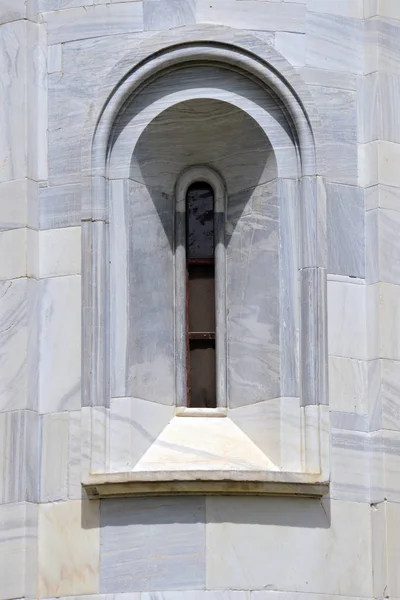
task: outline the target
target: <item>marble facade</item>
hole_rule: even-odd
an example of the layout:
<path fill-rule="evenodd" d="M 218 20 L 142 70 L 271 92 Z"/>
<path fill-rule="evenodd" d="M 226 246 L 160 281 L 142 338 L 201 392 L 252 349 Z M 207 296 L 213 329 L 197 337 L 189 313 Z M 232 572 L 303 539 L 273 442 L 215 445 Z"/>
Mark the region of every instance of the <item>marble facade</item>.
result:
<path fill-rule="evenodd" d="M 0 266 L 0 600 L 68 598 L 74 600 L 305 600 L 400 598 L 399 552 L 400 500 L 400 213 L 400 125 L 397 117 L 400 86 L 400 8 L 397 0 L 25 0 L 0 0 L 0 250 L 3 257 Z M 226 326 L 226 402 L 213 412 L 190 413 L 177 400 L 176 238 L 176 184 L 186 169 L 204 164 L 223 181 L 225 206 Z"/>

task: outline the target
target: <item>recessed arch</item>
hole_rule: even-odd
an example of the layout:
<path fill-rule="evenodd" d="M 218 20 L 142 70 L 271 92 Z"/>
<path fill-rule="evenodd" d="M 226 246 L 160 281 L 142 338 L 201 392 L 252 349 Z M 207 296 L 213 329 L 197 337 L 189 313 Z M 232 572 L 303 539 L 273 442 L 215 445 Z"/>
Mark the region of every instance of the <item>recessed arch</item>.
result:
<path fill-rule="evenodd" d="M 229 71 L 249 80 L 249 86 L 255 83 L 269 95 L 286 117 L 292 143 L 290 151 L 296 158 L 296 169 L 279 183 L 280 189 L 292 195 L 297 212 L 295 220 L 298 225 L 298 281 L 293 281 L 292 295 L 297 297 L 296 285 L 300 290 L 299 315 L 299 334 L 302 419 L 302 459 L 305 472 L 322 473 L 325 468 L 321 452 L 321 426 L 319 414 L 313 409 L 327 403 L 326 314 L 326 208 L 320 156 L 315 140 L 318 117 L 304 86 L 298 93 L 295 83 L 302 84 L 293 71 L 277 53 L 246 33 L 204 27 L 196 29 L 199 40 L 175 44 L 167 33 L 154 43 L 144 42 L 138 50 L 136 64 L 128 66 L 130 59 L 123 60 L 109 79 L 105 104 L 99 109 L 93 108 L 86 127 L 86 135 L 82 150 L 84 191 L 82 211 L 84 245 L 92 250 L 84 258 L 83 275 L 83 406 L 96 407 L 91 417 L 92 441 L 96 438 L 95 430 L 104 436 L 91 467 L 92 471 L 108 471 L 107 424 L 110 393 L 110 364 L 109 360 L 110 336 L 110 290 L 108 234 L 110 194 L 108 179 L 112 165 L 115 126 L 135 99 L 157 80 L 181 68 L 211 66 Z M 271 141 L 273 137 L 268 116 L 263 117 L 251 99 L 231 94 L 231 102 L 256 120 Z M 167 106 L 161 102 L 148 106 L 142 130 Z M 174 106 L 177 100 L 191 100 L 199 96 L 189 91 L 185 96 L 175 92 L 165 97 L 168 106 Z M 224 100 L 220 92 L 214 90 L 213 100 Z M 121 77 L 124 67 L 127 72 Z"/>

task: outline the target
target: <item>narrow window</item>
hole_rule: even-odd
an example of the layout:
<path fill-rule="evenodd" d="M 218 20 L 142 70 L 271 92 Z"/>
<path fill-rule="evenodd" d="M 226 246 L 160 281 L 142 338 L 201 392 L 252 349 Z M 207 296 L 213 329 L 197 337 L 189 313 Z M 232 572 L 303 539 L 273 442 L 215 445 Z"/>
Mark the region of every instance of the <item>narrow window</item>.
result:
<path fill-rule="evenodd" d="M 215 275 L 214 196 L 212 188 L 207 183 L 197 182 L 189 187 L 186 197 L 186 226 L 187 314 L 187 403 L 189 407 L 205 407 L 212 408 L 216 407 L 216 360 Z"/>

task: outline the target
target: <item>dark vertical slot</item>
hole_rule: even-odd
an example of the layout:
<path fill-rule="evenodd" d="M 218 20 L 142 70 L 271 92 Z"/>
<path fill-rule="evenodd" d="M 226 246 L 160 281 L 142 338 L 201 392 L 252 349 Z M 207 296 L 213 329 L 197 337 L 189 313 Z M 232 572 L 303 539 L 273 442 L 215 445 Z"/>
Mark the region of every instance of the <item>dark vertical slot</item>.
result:
<path fill-rule="evenodd" d="M 186 219 L 187 293 L 187 356 L 188 407 L 216 407 L 215 305 L 215 278 L 214 259 L 215 253 L 214 230 L 214 196 L 211 188 L 207 183 L 200 182 L 192 185 L 187 192 L 186 205 Z"/>

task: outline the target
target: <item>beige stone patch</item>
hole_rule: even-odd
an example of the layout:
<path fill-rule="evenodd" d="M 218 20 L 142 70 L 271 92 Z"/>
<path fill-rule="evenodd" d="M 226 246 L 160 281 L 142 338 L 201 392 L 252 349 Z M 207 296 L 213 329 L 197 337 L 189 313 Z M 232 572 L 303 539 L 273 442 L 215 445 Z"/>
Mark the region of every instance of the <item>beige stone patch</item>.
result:
<path fill-rule="evenodd" d="M 99 527 L 99 503 L 95 501 L 86 501 L 75 500 L 71 501 L 46 504 L 41 505 L 39 511 L 39 567 L 38 594 L 39 598 L 86 594 L 95 594 L 99 592 L 99 548 L 100 544 Z"/>

